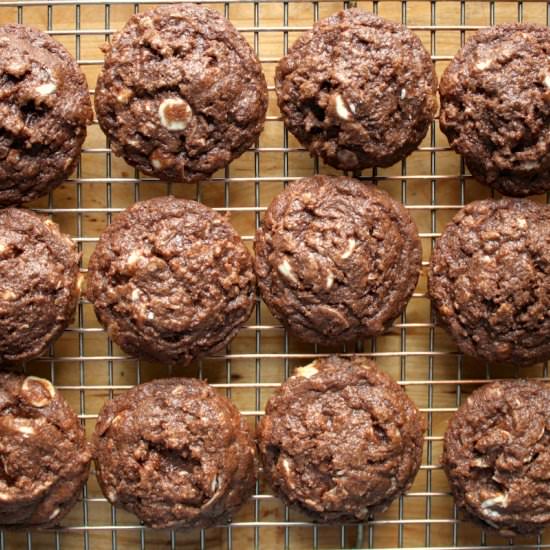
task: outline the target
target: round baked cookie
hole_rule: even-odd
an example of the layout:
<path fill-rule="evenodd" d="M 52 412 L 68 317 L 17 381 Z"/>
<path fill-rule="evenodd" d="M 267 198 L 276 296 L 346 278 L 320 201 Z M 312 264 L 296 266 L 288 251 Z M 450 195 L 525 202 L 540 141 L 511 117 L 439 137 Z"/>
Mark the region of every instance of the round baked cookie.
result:
<path fill-rule="evenodd" d="M 502 24 L 480 31 L 470 38 L 452 61 L 441 78 L 440 87 L 441 108 L 440 125 L 453 149 L 464 156 L 467 167 L 476 179 L 507 195 L 520 197 L 550 191 L 550 67 L 548 60 L 550 53 L 550 28 L 535 24 Z"/>
<path fill-rule="evenodd" d="M 339 169 L 356 171 L 375 166 L 389 166 L 402 159 L 415 150 L 424 137 L 435 114 L 437 81 L 431 58 L 418 37 L 403 26 L 358 9 L 348 9 L 322 20 L 297 40 L 278 64 L 275 79 L 276 93 L 285 124 L 292 134 L 314 155 L 320 156 L 326 163 Z"/>
<path fill-rule="evenodd" d="M 432 254 L 429 272 L 428 290 L 439 320 L 452 336 L 463 353 L 491 362 L 501 362 L 515 364 L 530 364 L 550 358 L 550 207 L 527 200 L 514 199 L 490 200 L 469 203 L 449 223 L 436 243 Z"/>
<path fill-rule="evenodd" d="M 254 491 L 256 472 L 256 451 L 251 432 L 235 405 L 203 381 L 195 379 L 172 378 L 154 381 L 140 385 L 106 403 L 100 412 L 94 435 L 97 478 L 103 492 L 110 502 L 135 514 L 147 525 L 156 528 L 206 527 L 227 522 Z"/>
<path fill-rule="evenodd" d="M 87 286 L 87 296 L 94 306 L 98 319 L 107 329 L 111 338 L 129 354 L 142 356 L 168 364 L 186 364 L 195 358 L 220 349 L 230 341 L 249 317 L 255 302 L 255 280 L 252 257 L 236 232 L 225 217 L 198 202 L 170 197 L 161 197 L 137 203 L 117 216 L 103 233 L 89 263 Z"/>
<path fill-rule="evenodd" d="M 0 526 L 7 528 L 51 527 L 57 525 L 74 505 L 87 478 L 92 454 L 83 429 L 76 414 L 48 380 L 0 371 L 0 463 L 1 467 L 0 484 Z"/>
<path fill-rule="evenodd" d="M 550 487 L 548 481 L 550 474 L 550 412 L 548 408 L 550 390 L 547 384 L 532 380 L 507 380 L 486 384 L 472 393 L 451 419 L 445 434 L 442 462 L 458 507 L 471 519 L 506 536 L 537 533 L 550 523 Z"/>
<path fill-rule="evenodd" d="M 268 100 L 266 83 L 259 60 L 245 38 L 219 12 L 197 5 L 180 4 L 160 7 L 132 16 L 124 28 L 113 37 L 112 43 L 104 46 L 105 62 L 97 83 L 95 105 L 99 123 L 110 139 L 113 152 L 145 173 L 170 181 L 193 182 L 208 178 L 217 170 L 226 166 L 254 143 L 263 128 Z"/>
<path fill-rule="evenodd" d="M 72 320 L 80 293 L 79 254 L 74 243 L 68 236 L 61 233 L 57 224 L 26 209 L 7 208 L 0 210 L 0 364 L 30 360 L 44 352 L 49 344 L 55 341 Z"/>
<path fill-rule="evenodd" d="M 413 402 L 394 380 L 376 368 L 373 362 L 363 357 L 329 356 L 297 369 L 294 375 L 286 381 L 268 401 L 265 415 L 258 425 L 257 438 L 264 472 L 276 495 L 291 505 L 295 505 L 319 522 L 364 522 L 374 513 L 386 509 L 392 501 L 410 487 L 421 464 L 425 421 Z"/>
<path fill-rule="evenodd" d="M 345 177 L 332 177 L 319 175 L 294 182 L 272 201 L 257 232 L 255 242 L 255 267 L 262 298 L 276 317 L 297 336 L 307 342 L 325 344 L 348 341 L 376 335 L 385 331 L 405 307 L 416 285 L 421 265 L 421 246 L 416 226 L 403 206 L 375 186 Z"/>
<path fill-rule="evenodd" d="M 42 31 L 21 25 L 10 24 L 0 27 L 0 206 L 13 205 L 32 200 L 47 193 L 65 180 L 74 169 L 86 136 L 86 125 L 92 123 L 92 111 L 86 80 L 76 62 L 62 44 Z"/>

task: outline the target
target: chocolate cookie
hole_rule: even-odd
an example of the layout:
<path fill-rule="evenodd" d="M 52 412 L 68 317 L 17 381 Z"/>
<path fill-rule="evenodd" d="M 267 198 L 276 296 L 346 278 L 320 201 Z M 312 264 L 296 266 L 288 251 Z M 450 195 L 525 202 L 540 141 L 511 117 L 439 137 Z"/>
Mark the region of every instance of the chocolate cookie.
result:
<path fill-rule="evenodd" d="M 550 191 L 550 67 L 547 62 L 550 55 L 550 30 L 545 26 L 521 23 L 500 25 L 480 31 L 470 38 L 448 66 L 440 82 L 441 111 L 440 125 L 453 149 L 464 156 L 467 167 L 476 179 L 505 194 L 517 197 Z"/>
<path fill-rule="evenodd" d="M 293 183 L 270 204 L 255 240 L 255 268 L 262 297 L 274 315 L 298 337 L 308 342 L 324 344 L 347 341 L 383 333 L 405 307 L 416 285 L 421 265 L 421 246 L 416 227 L 404 207 L 375 186 L 344 177 L 315 176 Z"/>
<path fill-rule="evenodd" d="M 227 219 L 198 202 L 170 197 L 162 197 L 138 203 L 117 216 L 113 222 L 103 233 L 89 263 L 87 290 L 88 299 L 93 303 L 98 319 L 107 329 L 111 338 L 128 353 L 143 356 L 169 364 L 187 363 L 195 358 L 217 350 L 229 342 L 248 318 L 255 303 L 255 280 L 252 257 Z"/>
<path fill-rule="evenodd" d="M 515 364 L 530 364 L 550 358 L 550 207 L 526 200 L 503 199 L 477 201 L 466 206 L 453 218 L 437 241 L 432 255 L 429 273 L 428 290 L 439 319 L 452 336 L 463 353 L 492 362 L 503 362 Z"/>
<path fill-rule="evenodd" d="M 267 106 L 267 85 L 258 59 L 244 37 L 219 12 L 197 5 L 181 4 L 160 7 L 132 16 L 122 31 L 115 35 L 111 45 L 105 45 L 105 64 L 98 80 L 95 97 L 95 103 L 99 124 L 110 139 L 113 152 L 144 172 L 168 180 L 190 182 L 205 179 L 240 155 L 255 142 L 263 127 Z"/>
<path fill-rule="evenodd" d="M 36 29 L 20 25 L 5 25 L 0 28 L 0 206 L 13 205 L 32 200 L 47 193 L 68 177 L 76 165 L 86 134 L 86 125 L 92 122 L 92 111 L 86 80 L 75 61 L 64 46 L 48 35 Z"/>
<path fill-rule="evenodd" d="M 56 340 L 72 320 L 80 293 L 79 254 L 74 243 L 67 235 L 61 234 L 57 225 L 48 219 L 43 218 L 28 210 L 9 208 L 0 210 L 0 363 L 25 361 L 42 354 L 49 344 Z"/>
<path fill-rule="evenodd" d="M 550 392 L 548 385 L 537 381 L 519 380 L 505 380 L 485 385 L 475 391 L 452 417 L 445 435 L 442 462 L 450 483 L 457 505 L 468 517 L 507 536 L 538 533 L 550 522 L 550 413 L 548 407 Z"/>
<path fill-rule="evenodd" d="M 146 525 L 157 528 L 206 527 L 228 521 L 230 517 L 252 494 L 255 484 L 256 467 L 254 442 L 249 429 L 235 406 L 203 381 L 194 379 L 172 378 L 142 384 L 106 403 L 100 412 L 95 431 L 97 477 L 103 492 L 110 502 L 136 514 Z"/>
<path fill-rule="evenodd" d="M 258 427 L 258 441 L 264 472 L 275 493 L 289 504 L 297 506 L 316 520 L 323 522 L 348 522 L 365 521 L 372 513 L 386 509 L 392 501 L 410 487 L 421 463 L 425 422 L 415 405 L 397 383 L 376 368 L 373 362 L 365 358 L 329 356 L 297 369 L 294 376 L 287 380 L 267 403 L 266 412 Z"/>
<path fill-rule="evenodd" d="M 286 126 L 311 153 L 322 157 L 325 162 L 339 169 L 356 171 L 375 166 L 389 166 L 404 158 L 416 148 L 426 134 L 435 113 L 437 80 L 430 56 L 416 36 L 403 26 L 358 9 L 348 9 L 321 21 L 297 40 L 277 65 L 275 82 L 278 101 Z"/>
<path fill-rule="evenodd" d="M 76 414 L 49 381 L 31 376 L 26 376 L 0 371 L 0 527 L 12 528 L 51 527 L 58 524 L 74 505 L 88 476 L 91 457 L 91 450 L 85 438 L 85 434 Z"/>

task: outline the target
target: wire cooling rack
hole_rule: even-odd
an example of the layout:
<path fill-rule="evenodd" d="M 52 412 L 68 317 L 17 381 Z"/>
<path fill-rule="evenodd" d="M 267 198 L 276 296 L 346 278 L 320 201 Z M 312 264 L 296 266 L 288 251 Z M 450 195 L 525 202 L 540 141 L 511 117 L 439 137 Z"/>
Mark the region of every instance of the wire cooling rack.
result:
<path fill-rule="evenodd" d="M 197 548 L 257 549 L 356 548 L 506 548 L 514 543 L 459 520 L 439 462 L 442 438 L 449 417 L 467 393 L 488 378 L 519 376 L 520 370 L 491 367 L 464 358 L 434 322 L 425 293 L 426 283 L 424 273 L 407 309 L 388 334 L 347 348 L 327 349 L 301 344 L 288 335 L 259 300 L 251 320 L 225 351 L 183 370 L 147 363 L 124 355 L 106 336 L 96 320 L 90 304 L 82 298 L 73 324 L 47 354 L 25 367 L 28 372 L 51 378 L 79 413 L 88 434 L 92 432 L 98 410 L 105 399 L 140 382 L 169 375 L 201 376 L 207 379 L 234 400 L 253 426 L 273 390 L 298 366 L 318 354 L 334 351 L 366 353 L 400 382 L 427 415 L 428 425 L 422 467 L 412 488 L 387 511 L 364 526 L 316 526 L 304 517 L 280 504 L 260 478 L 255 494 L 228 526 L 183 532 L 154 531 L 141 527 L 133 515 L 112 508 L 100 493 L 93 471 L 79 503 L 64 521 L 64 527 L 54 532 L 0 533 L 0 549 Z M 248 1 L 204 2 L 228 16 L 249 40 L 260 57 L 270 85 L 270 105 L 265 130 L 255 147 L 210 181 L 195 185 L 166 184 L 140 175 L 111 154 L 109 145 L 95 122 L 89 130 L 81 160 L 74 176 L 49 196 L 29 206 L 53 217 L 75 240 L 83 254 L 82 271 L 99 235 L 114 214 L 138 200 L 169 193 L 195 199 L 227 213 L 249 246 L 268 202 L 291 180 L 318 172 L 332 173 L 309 156 L 284 129 L 275 103 L 272 83 L 275 64 L 300 33 L 310 28 L 314 21 L 349 5 L 341 2 Z M 472 181 L 459 158 L 451 152 L 435 121 L 421 147 L 403 162 L 389 169 L 365 171 L 362 177 L 375 182 L 405 204 L 417 222 L 422 237 L 425 267 L 434 241 L 447 220 L 466 202 L 491 195 L 489 190 Z M 468 35 L 481 27 L 508 21 L 523 20 L 549 24 L 550 1 L 507 2 L 456 0 L 357 2 L 357 6 L 411 26 L 431 53 L 439 75 Z M 103 57 L 98 47 L 123 25 L 131 14 L 156 4 L 116 0 L 110 2 L 53 0 L 0 1 L 0 23 L 19 22 L 45 29 L 65 44 L 85 71 L 92 92 Z M 516 548 L 550 548 L 550 538 L 516 538 Z M 521 369 L 521 376 L 547 377 L 548 364 Z"/>

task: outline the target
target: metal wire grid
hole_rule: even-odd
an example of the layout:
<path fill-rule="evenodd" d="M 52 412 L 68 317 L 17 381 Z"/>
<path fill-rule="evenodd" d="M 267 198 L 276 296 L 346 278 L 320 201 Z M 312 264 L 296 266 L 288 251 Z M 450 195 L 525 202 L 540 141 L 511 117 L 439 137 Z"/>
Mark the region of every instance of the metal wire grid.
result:
<path fill-rule="evenodd" d="M 425 388 L 420 403 L 428 418 L 424 461 L 419 475 L 420 481 L 385 514 L 364 526 L 319 527 L 281 506 L 279 512 L 263 508 L 279 506 L 260 481 L 247 512 L 226 527 L 188 533 L 153 533 L 116 509 L 110 509 L 106 521 L 96 522 L 96 507 L 109 508 L 107 501 L 96 491 L 84 490 L 79 508 L 66 521 L 66 526 L 53 533 L 0 533 L 0 548 L 29 548 L 191 548 L 296 548 L 355 547 L 506 548 L 513 542 L 491 537 L 467 525 L 461 526 L 455 508 L 441 507 L 436 500 L 451 497 L 436 477 L 440 472 L 437 453 L 443 433 L 434 415 L 452 413 L 460 403 L 462 391 L 493 377 L 510 373 L 471 369 L 466 360 L 441 340 L 428 307 L 423 321 L 408 321 L 406 312 L 394 326 L 391 334 L 397 339 L 397 349 L 388 349 L 383 336 L 340 351 L 364 353 L 395 369 L 392 374 L 414 394 L 415 388 Z M 294 366 L 327 350 L 299 345 L 271 318 L 258 302 L 252 322 L 243 330 L 245 348 L 236 350 L 231 345 L 224 353 L 199 363 L 195 375 L 212 377 L 210 361 L 218 369 L 215 386 L 224 389 L 228 395 L 245 394 L 243 414 L 255 418 L 261 415 L 266 394 L 288 376 Z M 106 353 L 89 353 L 91 339 L 103 336 L 103 330 L 90 321 L 89 304 L 82 298 L 74 325 L 61 340 L 71 339 L 73 353 L 58 353 L 57 345 L 27 368 L 50 376 L 67 397 L 77 395 L 75 404 L 88 431 L 92 430 L 98 407 L 91 414 L 87 403 L 95 396 L 97 402 L 133 385 L 120 381 L 121 365 L 133 364 L 136 384 L 152 377 L 147 364 L 120 354 L 106 338 Z M 59 189 L 35 205 L 37 210 L 73 224 L 71 232 L 81 252 L 94 245 L 98 232 L 89 228 L 88 217 L 103 215 L 109 224 L 112 215 L 147 194 L 147 188 L 157 185 L 155 179 L 141 177 L 138 173 L 118 175 L 108 143 L 101 147 L 87 142 L 82 155 L 104 160 L 104 175 L 90 175 L 83 161 L 67 185 L 75 206 L 58 206 Z M 449 175 L 441 171 L 442 157 L 450 148 L 438 141 L 435 121 L 420 152 L 428 157 L 429 170 L 410 171 L 411 160 L 402 162 L 397 172 L 372 170 L 364 177 L 386 186 L 423 222 L 422 240 L 431 247 L 442 226 L 441 213 L 453 213 L 470 199 L 466 183 L 470 181 L 461 161 L 458 172 Z M 234 176 L 232 166 L 209 182 L 181 189 L 167 184 L 163 191 L 183 193 L 202 201 L 213 186 L 224 199 L 215 209 L 253 216 L 253 227 L 257 227 L 266 204 L 261 192 L 272 183 L 287 183 L 300 176 L 293 174 L 291 155 L 304 152 L 283 129 L 281 144 L 256 145 L 250 152 L 247 170 Z M 54 0 L 29 0 L 25 1 L 0 1 L 0 22 L 27 22 L 39 10 L 46 10 L 43 27 L 54 36 L 73 40 L 74 54 L 82 68 L 101 65 L 102 59 L 82 58 L 82 41 L 94 35 L 108 40 L 115 29 L 112 25 L 112 10 L 126 5 L 136 12 L 152 3 L 118 0 L 109 2 Z M 410 25 L 413 30 L 426 34 L 433 60 L 444 63 L 453 55 L 438 55 L 438 32 L 458 32 L 463 45 L 467 32 L 478 29 L 483 24 L 467 25 L 468 10 L 473 4 L 487 10 L 487 25 L 496 24 L 498 2 L 387 0 L 376 0 L 359 6 L 382 14 L 390 4 L 406 25 L 413 10 L 424 9 L 429 15 L 429 22 Z M 294 24 L 293 8 L 300 4 L 311 9 L 313 22 L 325 15 L 325 6 L 334 12 L 343 4 L 322 0 L 310 2 L 262 2 L 251 0 L 220 2 L 204 0 L 223 8 L 224 14 L 231 19 L 239 7 L 252 6 L 252 25 L 237 27 L 250 36 L 266 70 L 279 60 L 279 55 L 264 55 L 259 46 L 262 33 L 278 33 L 284 53 L 295 34 L 311 26 Z M 253 205 L 233 204 L 231 198 L 234 187 L 249 185 L 253 195 Z M 56 9 L 71 10 L 75 28 L 58 29 L 54 27 Z M 450 3 L 458 5 L 458 24 L 439 24 L 439 15 Z M 264 8 L 270 4 L 282 7 L 281 25 L 263 21 Z M 280 154 L 278 172 L 264 176 L 262 156 Z M 84 13 L 102 13 L 103 28 L 82 28 Z M 280 365 L 279 380 L 265 382 L 262 374 L 271 360 Z M 76 365 L 77 383 L 58 383 L 65 365 Z M 515 540 L 520 548 L 549 548 L 549 544 L 541 538 Z M 418 204 L 410 200 L 417 182 L 430 186 L 425 200 Z M 441 186 L 449 183 L 457 188 L 456 200 L 440 203 Z M 438 377 L 439 359 L 454 362 L 456 376 Z M 85 196 L 90 187 L 103 195 L 104 206 L 89 206 Z M 426 362 L 426 376 L 408 376 L 415 358 Z M 245 361 L 252 381 L 239 382 L 237 362 Z M 439 405 L 438 389 L 452 388 L 451 404 Z M 523 21 L 525 4 L 521 1 L 513 2 L 516 20 Z M 530 375 L 548 377 L 547 364 L 528 371 Z M 98 382 L 91 371 L 98 367 L 107 372 L 105 383 Z M 119 183 L 131 188 L 121 205 L 118 197 Z M 550 2 L 528 2 L 543 5 L 546 24 L 550 22 Z M 418 332 L 424 339 L 421 345 L 411 345 L 411 333 Z M 427 305 L 426 295 L 420 288 L 412 299 Z M 277 113 L 270 112 L 266 126 L 281 122 Z M 309 173 L 324 170 L 315 160 Z M 269 348 L 271 334 L 276 334 L 276 349 Z M 244 231 L 243 238 L 251 242 L 254 231 Z M 409 502 L 418 503 L 411 515 Z M 224 535 L 209 538 L 213 531 Z M 508 3 L 507 21 L 512 3 Z"/>

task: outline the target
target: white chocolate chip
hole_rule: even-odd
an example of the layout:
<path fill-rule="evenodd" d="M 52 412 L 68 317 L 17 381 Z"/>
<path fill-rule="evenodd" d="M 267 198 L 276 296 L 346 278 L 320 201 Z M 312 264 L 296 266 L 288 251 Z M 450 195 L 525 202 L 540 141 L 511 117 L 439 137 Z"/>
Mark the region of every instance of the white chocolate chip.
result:
<path fill-rule="evenodd" d="M 56 91 L 57 87 L 55 83 L 51 82 L 40 85 L 36 88 L 36 92 L 40 95 L 42 96 L 46 96 L 51 94 Z"/>
<path fill-rule="evenodd" d="M 5 243 L 1 242 L 0 243 L 0 254 L 3 254 L 8 248 L 8 247 Z"/>
<path fill-rule="evenodd" d="M 16 76 L 20 76 L 24 74 L 27 69 L 28 65 L 24 62 L 21 62 L 15 61 L 11 63 L 6 67 L 6 72 L 12 75 Z"/>
<path fill-rule="evenodd" d="M 346 121 L 350 119 L 351 115 L 347 108 L 345 103 L 341 95 L 337 94 L 335 97 L 335 107 L 337 115 L 342 119 Z"/>
<path fill-rule="evenodd" d="M 483 458 L 476 458 L 471 461 L 471 466 L 477 468 L 485 469 L 490 467 L 490 463 L 488 462 Z"/>
<path fill-rule="evenodd" d="M 326 283 L 326 287 L 329 291 L 333 285 L 334 281 L 334 276 L 332 272 L 328 272 L 330 273 L 327 276 Z"/>
<path fill-rule="evenodd" d="M 215 494 L 216 492 L 220 487 L 222 483 L 223 478 L 216 476 L 215 476 L 211 484 L 211 490 L 212 494 Z"/>
<path fill-rule="evenodd" d="M 345 250 L 341 256 L 341 259 L 346 259 L 350 257 L 354 250 L 356 245 L 356 243 L 355 239 L 351 238 L 348 242 Z"/>
<path fill-rule="evenodd" d="M 316 367 L 316 361 L 313 362 L 302 367 L 298 367 L 295 371 L 295 375 L 307 378 L 311 378 L 313 376 L 318 373 L 318 369 Z"/>
<path fill-rule="evenodd" d="M 27 436 L 34 435 L 35 431 L 32 426 L 25 425 L 21 425 L 16 427 L 17 431 L 25 436 Z"/>
<path fill-rule="evenodd" d="M 479 70 L 484 70 L 490 66 L 492 62 L 492 58 L 488 58 L 480 61 L 476 64 L 476 68 Z"/>
<path fill-rule="evenodd" d="M 117 101 L 123 104 L 128 104 L 129 100 L 133 97 L 133 93 L 130 89 L 126 88 L 124 88 L 117 96 Z"/>
<path fill-rule="evenodd" d="M 149 320 L 153 320 L 155 318 L 155 314 L 151 311 L 150 310 L 147 314 L 147 319 Z"/>
<path fill-rule="evenodd" d="M 487 516 L 494 519 L 498 519 L 502 516 L 501 515 L 498 511 L 494 510 L 487 508 L 489 509 L 482 509 L 481 512 L 484 516 Z M 484 520 L 495 528 L 497 528 L 497 526 L 493 523 L 492 523 L 485 518 L 484 519 Z"/>
<path fill-rule="evenodd" d="M 21 388 L 21 390 L 25 395 L 28 391 L 31 397 L 32 398 L 28 399 L 29 403 L 35 407 L 40 408 L 47 406 L 56 395 L 56 390 L 49 380 L 32 376 L 28 376 L 24 381 Z M 34 395 L 31 386 L 34 384 L 39 384 L 48 394 L 48 396 L 38 396 Z"/>
<path fill-rule="evenodd" d="M 544 79 L 544 83 L 547 88 L 550 88 L 550 74 L 546 74 Z"/>
<path fill-rule="evenodd" d="M 292 269 L 288 261 L 289 260 L 284 259 L 282 263 L 278 265 L 278 271 L 287 279 L 291 281 L 297 285 L 298 281 L 294 274 Z"/>
<path fill-rule="evenodd" d="M 283 459 L 282 464 L 283 468 L 288 475 L 290 472 L 290 467 L 288 459 L 284 458 L 286 459 Z"/>
<path fill-rule="evenodd" d="M 192 114 L 191 108 L 187 102 L 180 98 L 167 98 L 160 104 L 158 112 L 162 125 L 169 130 L 173 131 L 184 130 L 187 126 Z"/>
<path fill-rule="evenodd" d="M 136 264 L 142 257 L 143 259 L 143 255 L 141 250 L 133 250 L 128 257 L 127 262 L 128 265 L 132 266 Z"/>
<path fill-rule="evenodd" d="M 136 301 L 139 299 L 141 292 L 138 288 L 136 288 L 132 291 L 131 296 L 132 301 Z"/>
<path fill-rule="evenodd" d="M 16 294 L 12 291 L 10 290 L 6 290 L 0 293 L 0 298 L 3 300 L 10 301 L 15 299 L 16 298 Z"/>
<path fill-rule="evenodd" d="M 401 100 L 404 100 L 406 98 L 407 94 L 407 92 L 405 88 L 402 88 L 400 92 L 400 96 Z"/>
<path fill-rule="evenodd" d="M 162 166 L 161 162 L 157 159 L 151 159 L 151 163 L 154 169 L 158 170 L 162 168 Z"/>
<path fill-rule="evenodd" d="M 517 223 L 518 227 L 522 228 L 522 229 L 527 227 L 527 221 L 523 218 L 519 217 L 521 218 L 517 218 Z"/>
<path fill-rule="evenodd" d="M 39 425 L 43 423 L 44 419 L 32 419 L 20 417 L 8 417 L 3 419 L 2 426 L 5 429 L 9 430 L 10 433 L 15 434 L 20 434 L 23 438 L 27 438 L 34 435 L 36 431 L 35 428 L 35 424 Z"/>
<path fill-rule="evenodd" d="M 503 508 L 507 507 L 508 503 L 508 494 L 503 494 L 501 493 L 492 498 L 486 500 L 481 503 L 481 507 L 483 510 L 491 508 L 495 505 Z"/>
<path fill-rule="evenodd" d="M 59 515 L 60 511 L 61 511 L 60 508 L 55 508 L 51 514 L 50 513 L 49 520 L 52 520 Z"/>
<path fill-rule="evenodd" d="M 528 161 L 524 161 L 521 165 L 522 168 L 526 170 L 531 170 L 536 168 L 539 166 L 537 162 L 530 160 L 526 160 Z"/>

